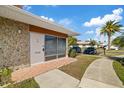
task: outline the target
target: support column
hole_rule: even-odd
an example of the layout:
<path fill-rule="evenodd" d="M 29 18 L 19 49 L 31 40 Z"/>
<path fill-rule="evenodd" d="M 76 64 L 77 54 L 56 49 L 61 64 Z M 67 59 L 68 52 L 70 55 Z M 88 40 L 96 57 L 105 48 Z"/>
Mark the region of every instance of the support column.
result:
<path fill-rule="evenodd" d="M 68 38 L 66 38 L 66 57 L 68 57 Z"/>

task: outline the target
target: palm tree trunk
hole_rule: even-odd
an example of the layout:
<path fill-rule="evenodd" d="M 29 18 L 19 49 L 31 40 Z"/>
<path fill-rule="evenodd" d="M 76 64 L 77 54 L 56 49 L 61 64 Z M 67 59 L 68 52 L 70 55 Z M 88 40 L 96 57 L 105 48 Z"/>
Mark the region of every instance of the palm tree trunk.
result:
<path fill-rule="evenodd" d="M 108 34 L 108 50 L 110 50 L 111 42 L 111 36 L 109 32 Z"/>

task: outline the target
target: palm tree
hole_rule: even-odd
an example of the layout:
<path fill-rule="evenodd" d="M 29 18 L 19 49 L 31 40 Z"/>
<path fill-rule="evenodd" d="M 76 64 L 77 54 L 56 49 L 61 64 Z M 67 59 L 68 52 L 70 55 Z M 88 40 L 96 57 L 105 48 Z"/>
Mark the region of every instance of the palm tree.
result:
<path fill-rule="evenodd" d="M 69 38 L 68 36 L 68 46 L 75 45 L 77 43 L 77 39 L 74 37 L 70 36 Z"/>
<path fill-rule="evenodd" d="M 120 22 L 113 21 L 109 20 L 111 21 L 107 21 L 103 27 L 101 27 L 100 34 L 103 34 L 108 36 L 108 50 L 110 50 L 111 40 L 111 36 L 117 32 L 120 32 L 122 25 L 121 26 Z"/>
<path fill-rule="evenodd" d="M 90 39 L 90 45 L 93 46 L 97 45 L 97 41 Z"/>

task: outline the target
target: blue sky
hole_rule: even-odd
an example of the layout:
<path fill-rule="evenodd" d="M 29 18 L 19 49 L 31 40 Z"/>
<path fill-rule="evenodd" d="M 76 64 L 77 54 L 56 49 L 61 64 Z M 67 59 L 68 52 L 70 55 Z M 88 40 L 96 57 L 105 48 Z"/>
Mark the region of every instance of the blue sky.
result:
<path fill-rule="evenodd" d="M 120 21 L 124 26 L 124 18 L 123 20 L 124 14 L 124 6 L 111 5 L 107 6 L 108 5 L 103 6 L 93 5 L 84 5 L 78 6 L 80 5 L 75 5 L 69 6 L 71 5 L 66 6 L 66 5 L 61 6 L 51 5 L 41 5 L 37 6 L 33 5 L 34 6 L 24 6 L 24 9 L 39 16 L 40 16 L 45 19 L 50 21 L 55 22 L 64 26 L 65 27 L 77 32 L 81 35 L 76 37 L 80 40 L 84 40 L 93 39 L 100 41 L 106 40 L 106 37 L 102 36 L 99 35 L 99 30 L 102 25 L 108 20 L 113 20 Z M 114 38 L 120 34 L 116 34 L 112 37 Z"/>

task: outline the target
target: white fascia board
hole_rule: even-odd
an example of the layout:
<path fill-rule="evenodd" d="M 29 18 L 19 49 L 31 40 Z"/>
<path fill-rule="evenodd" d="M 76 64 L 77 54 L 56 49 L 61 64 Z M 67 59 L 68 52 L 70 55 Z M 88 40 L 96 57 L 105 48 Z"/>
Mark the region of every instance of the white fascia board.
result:
<path fill-rule="evenodd" d="M 13 20 L 22 22 L 28 24 L 44 28 L 56 31 L 57 32 L 63 33 L 68 35 L 69 36 L 74 36 L 79 35 L 78 33 L 74 32 L 63 27 L 55 23 L 44 19 L 29 12 L 23 10 L 14 6 L 0 6 L 0 16 L 8 18 Z"/>

